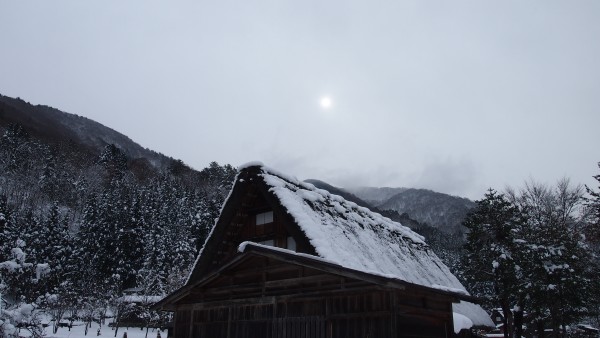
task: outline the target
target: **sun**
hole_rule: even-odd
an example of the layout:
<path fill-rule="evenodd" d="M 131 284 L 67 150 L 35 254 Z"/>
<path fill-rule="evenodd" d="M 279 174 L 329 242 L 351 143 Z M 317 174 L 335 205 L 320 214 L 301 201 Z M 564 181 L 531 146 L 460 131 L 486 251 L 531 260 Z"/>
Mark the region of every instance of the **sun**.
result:
<path fill-rule="evenodd" d="M 325 96 L 320 99 L 320 106 L 325 109 L 327 109 L 331 107 L 333 102 L 331 98 L 327 96 Z"/>

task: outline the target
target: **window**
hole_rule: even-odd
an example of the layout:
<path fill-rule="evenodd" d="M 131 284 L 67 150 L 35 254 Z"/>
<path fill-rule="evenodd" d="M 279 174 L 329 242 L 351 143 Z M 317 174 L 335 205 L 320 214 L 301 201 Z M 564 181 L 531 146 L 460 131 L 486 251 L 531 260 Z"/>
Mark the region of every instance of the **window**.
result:
<path fill-rule="evenodd" d="M 293 237 L 289 236 L 288 238 L 287 236 L 287 249 L 289 250 L 296 251 L 296 242 Z"/>
<path fill-rule="evenodd" d="M 274 240 L 272 239 L 267 240 L 259 241 L 258 244 L 260 244 L 268 246 L 275 246 Z"/>
<path fill-rule="evenodd" d="M 259 225 L 271 223 L 273 222 L 273 211 L 267 211 L 269 212 L 260 213 L 256 215 L 256 225 Z"/>

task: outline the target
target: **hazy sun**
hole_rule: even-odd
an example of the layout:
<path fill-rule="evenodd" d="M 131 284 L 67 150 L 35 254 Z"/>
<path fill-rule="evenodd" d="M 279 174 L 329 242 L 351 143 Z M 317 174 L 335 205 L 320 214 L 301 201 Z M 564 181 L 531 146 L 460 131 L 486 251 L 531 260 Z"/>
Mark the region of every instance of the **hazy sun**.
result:
<path fill-rule="evenodd" d="M 331 98 L 326 96 L 327 97 L 323 97 L 320 99 L 320 103 L 321 107 L 326 109 L 331 107 L 332 106 L 332 102 Z"/>

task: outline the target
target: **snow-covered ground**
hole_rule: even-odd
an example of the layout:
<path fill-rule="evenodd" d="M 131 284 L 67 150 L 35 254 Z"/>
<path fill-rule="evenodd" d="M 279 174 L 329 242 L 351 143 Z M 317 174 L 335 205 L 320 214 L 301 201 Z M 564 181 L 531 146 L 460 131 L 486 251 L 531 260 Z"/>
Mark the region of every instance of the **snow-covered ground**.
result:
<path fill-rule="evenodd" d="M 74 322 L 74 326 L 70 330 L 66 327 L 60 327 L 55 335 L 52 332 L 52 327 L 50 326 L 46 328 L 46 337 L 65 338 L 111 338 L 115 337 L 115 329 L 106 325 L 99 326 L 98 323 L 93 323 L 91 328 L 88 331 L 87 337 L 85 334 L 85 324 L 81 322 Z M 116 338 L 124 338 L 124 334 L 127 334 L 126 338 L 146 338 L 146 328 L 143 329 L 130 327 L 119 327 Z M 157 338 L 158 329 L 152 329 L 151 327 L 148 331 L 148 338 Z M 166 330 L 160 332 L 160 338 L 167 338 L 167 333 Z M 100 335 L 98 335 L 98 329 L 100 329 Z"/>

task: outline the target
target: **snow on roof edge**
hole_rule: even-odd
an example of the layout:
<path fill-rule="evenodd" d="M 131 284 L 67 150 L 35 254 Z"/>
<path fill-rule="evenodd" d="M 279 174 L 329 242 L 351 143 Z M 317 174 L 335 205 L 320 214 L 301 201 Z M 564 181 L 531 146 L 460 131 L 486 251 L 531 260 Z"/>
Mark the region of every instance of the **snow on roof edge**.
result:
<path fill-rule="evenodd" d="M 309 254 L 297 252 L 292 250 L 258 243 L 251 241 L 244 241 L 238 245 L 238 252 L 242 253 L 246 252 L 248 245 L 265 249 L 271 251 L 280 252 L 300 257 L 303 257 L 311 260 L 324 262 L 330 264 L 346 269 L 354 270 L 355 271 L 389 279 L 405 283 L 411 283 L 404 280 L 393 274 L 387 274 L 376 271 L 360 270 L 344 266 L 336 262 L 317 256 Z M 464 290 L 460 289 L 445 287 L 437 285 L 429 286 L 419 285 L 426 287 L 445 292 L 452 293 L 459 295 L 470 296 L 470 294 Z"/>
<path fill-rule="evenodd" d="M 260 161 L 252 161 L 245 163 L 237 167 L 238 172 L 239 172 L 250 167 L 254 167 L 256 166 L 260 167 L 264 167 L 264 164 Z"/>

